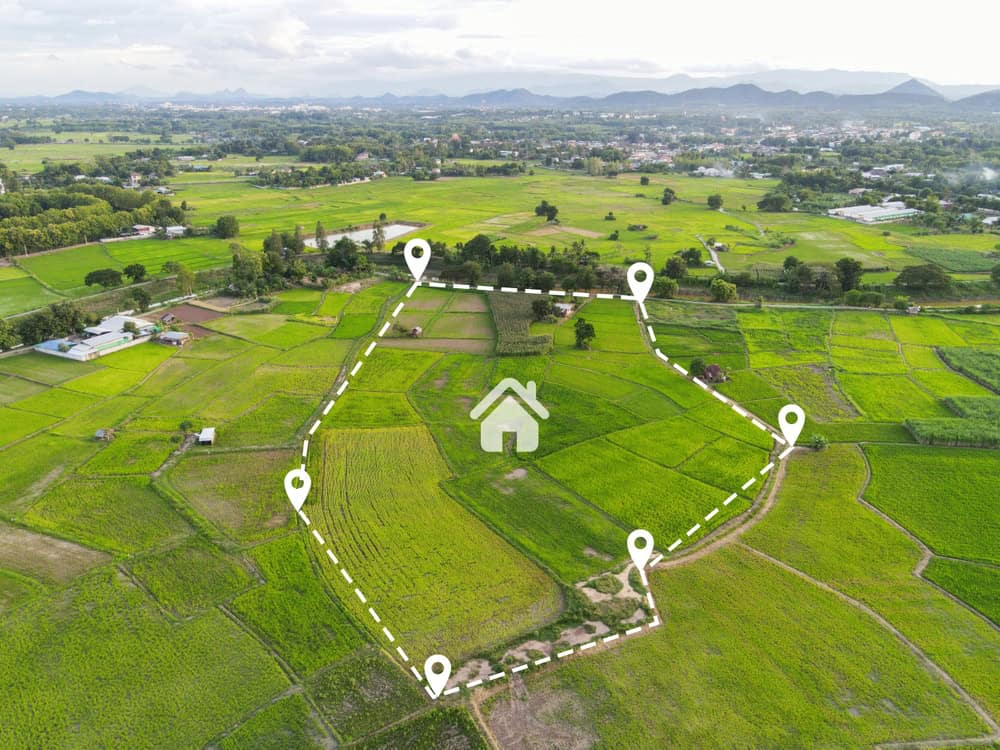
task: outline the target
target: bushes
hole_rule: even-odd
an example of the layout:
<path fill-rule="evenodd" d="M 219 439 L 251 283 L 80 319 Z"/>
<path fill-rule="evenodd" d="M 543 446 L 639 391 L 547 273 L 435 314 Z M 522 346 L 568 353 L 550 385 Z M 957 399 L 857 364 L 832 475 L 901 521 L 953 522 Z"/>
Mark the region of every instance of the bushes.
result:
<path fill-rule="evenodd" d="M 736 285 L 721 278 L 721 276 L 713 279 L 710 285 L 710 290 L 713 300 L 717 302 L 732 302 L 738 300 L 738 293 Z"/>
<path fill-rule="evenodd" d="M 881 307 L 884 301 L 884 297 L 881 293 L 875 292 L 863 292 L 858 289 L 852 289 L 844 294 L 844 304 L 857 307 L 872 307 L 876 308 Z M 901 308 L 895 309 L 906 309 L 908 302 Z M 900 297 L 896 299 L 906 300 L 906 298 Z"/>

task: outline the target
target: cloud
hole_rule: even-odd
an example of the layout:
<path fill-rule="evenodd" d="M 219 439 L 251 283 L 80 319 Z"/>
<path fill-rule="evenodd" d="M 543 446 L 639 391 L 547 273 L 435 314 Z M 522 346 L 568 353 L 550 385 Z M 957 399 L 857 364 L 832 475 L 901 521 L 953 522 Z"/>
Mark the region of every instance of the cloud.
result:
<path fill-rule="evenodd" d="M 753 72 L 778 66 L 816 69 L 823 67 L 900 70 L 942 81 L 978 80 L 994 69 L 989 24 L 970 25 L 960 16 L 898 15 L 893 7 L 872 5 L 868 0 L 843 0 L 838 12 L 824 21 L 824 34 L 816 34 L 796 11 L 798 0 L 769 0 L 767 12 L 747 15 L 740 0 L 719 0 L 711 13 L 716 17 L 740 17 L 740 24 L 722 24 L 703 34 L 705 9 L 700 5 L 658 6 L 643 0 L 618 0 L 611 6 L 574 0 L 462 0 L 424 0 L 418 5 L 406 0 L 176 0 L 168 3 L 139 0 L 0 0 L 0 46 L 7 60 L 17 60 L 17 73 L 0 79 L 0 95 L 62 92 L 71 88 L 175 87 L 179 78 L 192 90 L 242 87 L 264 93 L 339 93 L 341 85 L 367 81 L 374 86 L 390 86 L 397 81 L 456 79 L 489 70 L 498 86 L 508 70 L 649 77 L 684 71 L 698 75 Z M 890 23 L 898 30 L 893 42 L 845 50 L 843 39 L 857 35 L 853 17 L 863 11 L 873 29 Z M 778 47 L 754 43 L 760 39 L 782 39 Z"/>

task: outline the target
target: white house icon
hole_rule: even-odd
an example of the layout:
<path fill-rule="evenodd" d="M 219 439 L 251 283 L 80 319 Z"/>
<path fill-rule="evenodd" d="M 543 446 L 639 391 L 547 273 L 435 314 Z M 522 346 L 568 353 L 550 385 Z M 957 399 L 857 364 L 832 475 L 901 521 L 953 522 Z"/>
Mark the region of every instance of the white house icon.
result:
<path fill-rule="evenodd" d="M 480 442 L 483 450 L 489 452 L 503 452 L 503 433 L 514 433 L 516 437 L 516 451 L 524 453 L 533 451 L 538 447 L 539 437 L 538 424 L 533 415 L 512 395 L 505 395 L 509 391 L 515 394 L 541 418 L 546 420 L 549 416 L 549 411 L 537 400 L 535 381 L 529 381 L 526 386 L 512 378 L 504 378 L 470 411 L 470 417 L 476 421 L 503 396 L 506 396 L 481 423 Z"/>

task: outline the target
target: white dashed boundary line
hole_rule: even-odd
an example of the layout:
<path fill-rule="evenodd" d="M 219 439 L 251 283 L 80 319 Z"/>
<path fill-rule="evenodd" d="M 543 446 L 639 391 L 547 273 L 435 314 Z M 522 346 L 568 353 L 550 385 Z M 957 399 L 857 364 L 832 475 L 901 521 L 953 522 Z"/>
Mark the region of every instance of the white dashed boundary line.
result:
<path fill-rule="evenodd" d="M 655 613 L 649 623 L 596 639 L 559 652 L 552 657 L 548 656 L 522 663 L 489 675 L 485 679 L 476 679 L 465 683 L 464 687 L 470 690 L 528 669 L 532 666 L 541 667 L 557 659 L 564 659 L 591 649 L 602 643 L 606 644 L 641 633 L 659 626 L 661 622 L 652 592 L 646 591 L 648 607 Z M 701 389 L 710 393 L 744 419 L 749 419 L 754 426 L 770 435 L 780 445 L 788 444 L 783 438 L 736 403 L 687 371 L 656 347 L 654 355 Z M 542 290 L 477 285 L 473 287 L 465 284 L 415 281 L 404 296 L 409 299 L 417 288 L 425 283 L 429 287 L 493 292 L 543 294 Z M 387 320 L 377 334 L 354 365 L 336 390 L 336 397 L 341 397 L 366 360 L 392 325 Z M 341 574 L 349 587 L 356 583 L 346 569 L 341 566 L 332 548 L 316 529 L 312 529 L 312 536 Z M 577 299 L 594 297 L 598 299 L 636 301 L 632 296 L 601 293 L 573 292 L 572 296 Z M 656 337 L 644 304 L 638 303 L 645 329 L 651 341 L 656 344 Z M 383 624 L 380 631 L 389 644 L 396 644 L 396 636 Z M 373 607 L 369 606 L 368 613 L 376 625 L 382 625 L 381 617 Z M 358 585 L 352 590 L 363 605 L 369 600 Z M 679 537 L 667 547 L 667 553 L 672 553 L 685 542 Z M 404 663 L 410 662 L 409 656 L 401 646 L 396 645 L 395 649 Z M 321 413 L 325 418 L 336 403 L 336 399 L 329 399 Z M 390 315 L 395 320 L 405 307 L 405 302 L 399 302 Z M 302 453 L 303 465 L 308 456 L 309 442 L 308 437 L 303 440 Z M 701 521 L 689 529 L 685 535 L 688 539 L 703 527 Z M 708 522 L 720 512 L 718 505 L 704 516 L 704 522 Z M 419 682 L 424 678 L 416 666 L 410 665 L 410 670 Z M 765 476 L 776 464 L 772 461 L 760 470 L 759 475 Z M 755 475 L 742 485 L 741 490 L 746 490 L 758 480 Z M 449 696 L 460 691 L 460 686 L 455 686 L 440 693 Z M 297 514 L 308 528 L 311 524 L 309 518 L 300 510 Z M 790 445 L 775 460 L 783 460 L 793 451 Z M 732 492 L 721 505 L 727 506 L 739 496 Z M 308 432 L 311 437 L 322 423 L 317 419 Z M 663 559 L 664 554 L 658 554 L 647 567 L 653 567 Z M 563 296 L 568 294 L 561 290 L 549 290 L 548 295 Z M 424 686 L 431 698 L 437 699 L 430 688 Z"/>

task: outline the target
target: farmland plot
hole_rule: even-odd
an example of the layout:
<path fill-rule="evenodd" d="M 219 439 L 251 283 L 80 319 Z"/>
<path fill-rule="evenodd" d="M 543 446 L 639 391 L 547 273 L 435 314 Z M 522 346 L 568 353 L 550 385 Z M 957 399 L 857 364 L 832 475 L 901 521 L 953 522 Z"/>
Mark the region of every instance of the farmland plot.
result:
<path fill-rule="evenodd" d="M 437 483 L 449 475 L 430 434 L 422 428 L 325 430 L 317 434 L 322 450 L 310 454 L 314 484 L 319 486 L 322 505 L 313 511 L 313 522 L 333 546 L 344 567 L 362 583 L 369 600 L 414 659 L 420 660 L 445 648 L 454 660 L 508 639 L 555 616 L 561 601 L 554 583 L 459 504 L 444 495 Z M 364 606 L 345 587 L 338 570 L 322 559 L 322 570 L 359 620 L 372 628 L 379 640 L 383 637 Z"/>

